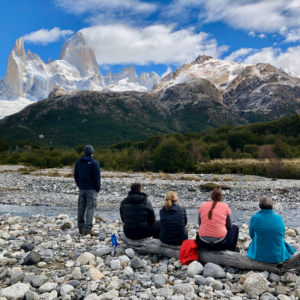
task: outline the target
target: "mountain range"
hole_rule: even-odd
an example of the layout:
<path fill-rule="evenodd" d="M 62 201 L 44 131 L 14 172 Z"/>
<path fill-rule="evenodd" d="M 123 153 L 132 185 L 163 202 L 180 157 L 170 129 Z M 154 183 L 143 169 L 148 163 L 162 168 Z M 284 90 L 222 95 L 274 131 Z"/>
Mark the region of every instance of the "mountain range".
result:
<path fill-rule="evenodd" d="M 300 80 L 298 75 L 286 69 L 279 69 L 267 63 L 252 65 L 218 59 L 200 54 L 193 62 L 184 65 L 162 79 L 156 73 L 143 73 L 138 78 L 133 67 L 125 68 L 118 74 L 109 74 L 102 76 L 92 50 L 88 49 L 81 33 L 78 33 L 63 44 L 59 60 L 45 63 L 36 55 L 24 51 L 23 40 L 18 40 L 9 58 L 8 71 L 1 83 L 3 96 L 9 97 L 35 97 L 38 99 L 47 98 L 27 106 L 19 112 L 0 120 L 0 137 L 11 144 L 15 141 L 27 139 L 36 144 L 51 143 L 55 146 L 66 147 L 74 147 L 79 144 L 90 143 L 98 147 L 107 147 L 114 143 L 126 140 L 141 140 L 150 135 L 179 132 L 198 131 L 228 124 L 234 126 L 261 121 L 268 121 L 285 116 L 300 113 Z"/>
<path fill-rule="evenodd" d="M 81 32 L 78 32 L 65 42 L 62 47 L 58 60 L 44 62 L 38 54 L 31 53 L 29 49 L 26 53 L 25 51 L 23 39 L 19 38 L 16 42 L 9 56 L 8 63 L 7 72 L 2 81 L 0 79 L 0 118 L 16 112 L 33 101 L 41 100 L 48 97 L 49 93 L 58 85 L 68 91 L 79 90 L 110 91 L 130 91 L 134 90 L 139 91 L 146 92 L 150 91 L 155 84 L 161 81 L 160 76 L 153 72 L 149 73 L 142 72 L 138 77 L 133 66 L 126 67 L 120 72 L 116 74 L 109 72 L 106 76 L 102 76 L 93 50 L 88 47 L 84 38 Z"/>

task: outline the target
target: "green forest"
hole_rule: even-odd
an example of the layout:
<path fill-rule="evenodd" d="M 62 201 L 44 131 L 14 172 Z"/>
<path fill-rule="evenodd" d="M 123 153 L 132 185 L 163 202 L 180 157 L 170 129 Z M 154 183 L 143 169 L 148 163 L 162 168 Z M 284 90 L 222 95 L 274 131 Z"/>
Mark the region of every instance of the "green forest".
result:
<path fill-rule="evenodd" d="M 112 145 L 109 149 L 95 149 L 94 158 L 99 161 L 102 169 L 107 170 L 130 171 L 146 171 L 172 173 L 184 172 L 191 173 L 247 174 L 281 178 L 295 178 L 300 179 L 300 169 L 297 158 L 300 158 L 300 115 L 294 115 L 290 117 L 285 117 L 269 122 L 261 122 L 237 127 L 223 126 L 208 131 L 167 134 L 148 137 L 146 140 L 137 142 L 126 141 Z M 63 167 L 68 165 L 72 166 L 83 153 L 84 145 L 79 145 L 74 149 L 70 150 L 58 149 L 50 146 L 46 147 L 33 145 L 26 141 L 16 141 L 11 149 L 5 141 L 0 141 L 0 164 L 23 164 L 43 168 Z"/>

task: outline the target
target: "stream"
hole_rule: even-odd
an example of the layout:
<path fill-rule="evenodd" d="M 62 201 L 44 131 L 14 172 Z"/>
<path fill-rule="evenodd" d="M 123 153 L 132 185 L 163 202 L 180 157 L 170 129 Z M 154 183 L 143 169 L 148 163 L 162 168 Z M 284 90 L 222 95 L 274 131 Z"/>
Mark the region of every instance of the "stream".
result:
<path fill-rule="evenodd" d="M 56 216 L 60 214 L 67 214 L 72 217 L 75 217 L 77 213 L 77 207 L 62 207 L 40 206 L 28 206 L 8 205 L 0 204 L 0 215 L 8 213 L 14 216 L 30 217 L 33 214 L 42 214 L 46 216 Z M 296 228 L 300 226 L 300 209 L 276 211 L 274 213 L 281 215 L 284 221 L 286 227 Z M 258 211 L 249 211 L 240 210 L 236 211 L 233 211 L 231 215 L 233 223 L 238 225 L 242 225 L 244 223 L 249 224 L 251 216 L 253 216 Z M 112 220 L 116 220 L 120 219 L 119 211 L 116 209 L 105 209 L 101 208 L 97 208 L 96 211 L 100 213 L 102 218 Z M 187 213 L 188 223 L 197 223 L 198 213 L 198 209 L 191 209 L 187 208 L 186 211 Z M 153 210 L 155 210 L 156 216 L 159 216 L 159 209 L 157 208 Z"/>

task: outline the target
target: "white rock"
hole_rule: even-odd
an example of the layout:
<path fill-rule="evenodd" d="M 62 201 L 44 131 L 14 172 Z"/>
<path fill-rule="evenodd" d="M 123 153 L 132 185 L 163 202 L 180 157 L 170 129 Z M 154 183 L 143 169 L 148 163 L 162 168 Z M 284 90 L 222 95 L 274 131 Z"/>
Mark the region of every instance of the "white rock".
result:
<path fill-rule="evenodd" d="M 119 296 L 119 292 L 115 290 L 112 290 L 99 296 L 99 299 L 108 300 L 114 299 L 115 298 Z"/>
<path fill-rule="evenodd" d="M 92 294 L 88 295 L 88 296 L 83 299 L 85 300 L 99 300 L 99 297 L 95 294 Z"/>
<path fill-rule="evenodd" d="M 77 259 L 77 263 L 78 262 L 82 265 L 86 265 L 90 263 L 88 262 L 95 261 L 95 257 L 92 253 L 86 252 L 84 252 L 84 253 L 80 255 Z"/>
<path fill-rule="evenodd" d="M 128 276 L 133 274 L 133 269 L 129 266 L 127 266 L 124 270 L 124 272 L 123 270 L 124 275 Z"/>
<path fill-rule="evenodd" d="M 60 294 L 64 297 L 72 291 L 74 290 L 74 287 L 68 284 L 66 284 L 62 286 L 60 290 Z"/>
<path fill-rule="evenodd" d="M 117 259 L 112 260 L 110 262 L 110 266 L 112 270 L 116 270 L 120 269 L 121 265 L 119 260 Z"/>
<path fill-rule="evenodd" d="M 50 292 L 55 289 L 56 286 L 57 288 L 57 284 L 55 283 L 49 282 L 44 283 L 42 286 L 38 287 L 40 288 L 38 289 L 40 293 Z"/>
<path fill-rule="evenodd" d="M 75 266 L 75 261 L 69 260 L 65 263 L 65 266 L 68 268 L 70 268 Z"/>
<path fill-rule="evenodd" d="M 203 268 L 202 264 L 197 261 L 193 261 L 188 267 L 187 272 L 189 276 L 198 275 L 202 274 L 203 270 Z"/>
<path fill-rule="evenodd" d="M 125 253 L 128 257 L 133 258 L 135 254 L 134 250 L 130 248 L 129 248 L 125 250 Z"/>
<path fill-rule="evenodd" d="M 126 255 L 121 255 L 123 256 L 119 256 L 118 259 L 120 262 L 125 263 L 129 263 L 130 261 L 129 257 Z"/>
<path fill-rule="evenodd" d="M 258 273 L 255 273 L 251 275 L 244 281 L 243 286 L 244 291 L 249 294 L 250 293 L 259 296 L 263 293 L 267 291 L 268 291 L 268 282 L 262 274 Z"/>
<path fill-rule="evenodd" d="M 1 296 L 4 297 L 9 300 L 16 300 L 23 299 L 27 291 L 28 293 L 29 289 L 29 286 L 25 284 L 21 283 L 18 283 L 11 286 L 4 288 L 1 292 Z"/>

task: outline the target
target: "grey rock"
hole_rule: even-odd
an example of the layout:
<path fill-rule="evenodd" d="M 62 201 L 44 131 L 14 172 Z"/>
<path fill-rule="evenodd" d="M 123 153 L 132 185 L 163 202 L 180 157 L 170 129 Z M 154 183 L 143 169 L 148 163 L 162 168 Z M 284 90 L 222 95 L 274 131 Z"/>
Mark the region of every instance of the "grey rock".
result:
<path fill-rule="evenodd" d="M 203 276 L 206 277 L 220 278 L 224 278 L 225 276 L 225 271 L 220 266 L 213 263 L 207 263 L 204 267 L 203 272 Z"/>
<path fill-rule="evenodd" d="M 25 257 L 24 262 L 25 265 L 32 265 L 36 264 L 41 260 L 41 256 L 36 252 L 33 251 L 31 252 Z"/>
<path fill-rule="evenodd" d="M 12 285 L 15 284 L 20 281 L 20 282 L 22 281 L 24 277 L 24 273 L 22 272 L 17 272 L 19 273 L 14 273 L 11 277 L 11 283 Z"/>
<path fill-rule="evenodd" d="M 103 256 L 111 253 L 112 252 L 112 248 L 110 247 L 101 247 L 103 248 L 99 248 L 94 252 L 95 256 Z"/>
<path fill-rule="evenodd" d="M 136 256 L 131 260 L 131 267 L 135 268 L 133 269 L 137 269 L 144 268 L 145 266 L 145 265 L 143 261 L 143 260 Z"/>
<path fill-rule="evenodd" d="M 0 280 L 3 280 L 7 275 L 7 269 L 3 267 L 0 267 Z"/>
<path fill-rule="evenodd" d="M 28 291 L 25 295 L 25 299 L 28 300 L 39 300 L 40 298 L 38 294 L 36 292 L 32 291 Z"/>
<path fill-rule="evenodd" d="M 260 297 L 260 300 L 277 300 L 277 298 L 270 293 L 268 292 L 263 293 Z"/>
<path fill-rule="evenodd" d="M 281 279 L 280 276 L 274 273 L 270 273 L 269 277 L 269 281 L 274 282 L 280 282 Z"/>
<path fill-rule="evenodd" d="M 287 272 L 284 274 L 283 281 L 283 282 L 288 283 L 296 283 L 297 279 L 297 275 L 294 274 L 289 272 Z"/>
<path fill-rule="evenodd" d="M 62 286 L 60 290 L 60 293 L 63 298 L 67 296 L 65 295 L 67 295 L 74 290 L 74 287 L 73 286 L 69 284 L 66 284 Z"/>
<path fill-rule="evenodd" d="M 160 274 L 154 274 L 152 278 L 152 280 L 156 287 L 161 287 L 166 283 L 166 279 L 164 275 Z"/>
<path fill-rule="evenodd" d="M 38 290 L 39 290 L 39 292 L 43 293 L 47 292 L 51 292 L 53 290 L 57 287 L 57 284 L 56 283 L 48 282 L 46 283 L 45 283 L 41 286 L 40 286 Z"/>
<path fill-rule="evenodd" d="M 35 247 L 35 244 L 33 243 L 24 243 L 21 245 L 21 249 L 22 249 L 26 252 L 32 251 Z"/>
<path fill-rule="evenodd" d="M 218 281 L 219 280 L 214 280 L 214 281 L 210 283 L 210 286 L 215 290 L 222 290 L 223 286 L 222 282 Z"/>
<path fill-rule="evenodd" d="M 172 296 L 174 292 L 172 291 L 174 290 L 168 287 L 164 288 L 162 288 L 157 290 L 156 295 L 160 296 L 165 297 L 165 298 L 170 297 Z"/>

